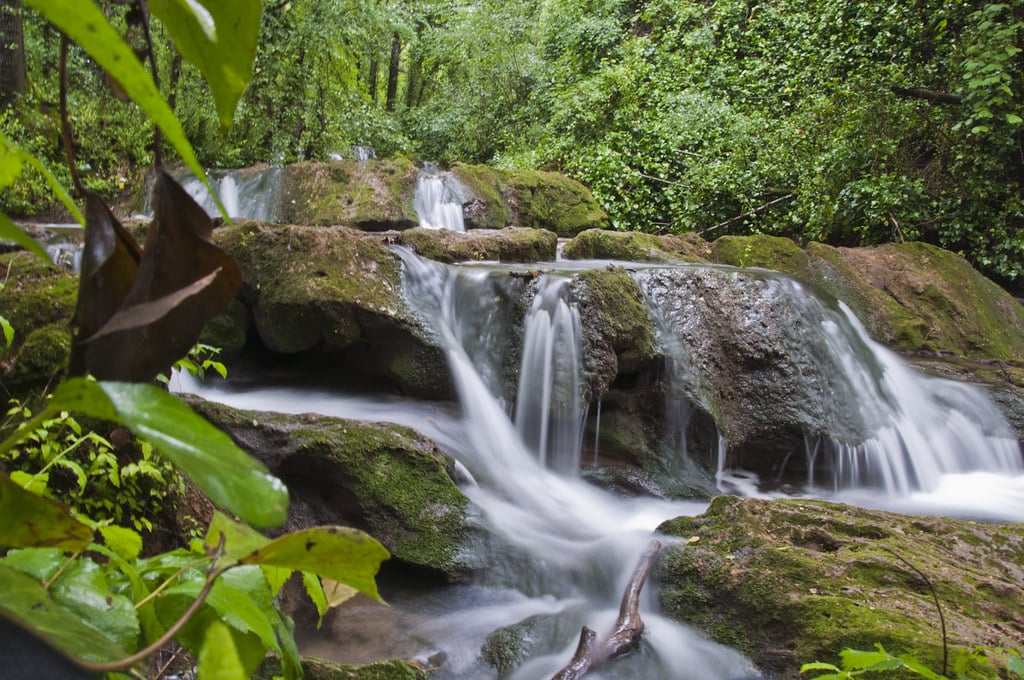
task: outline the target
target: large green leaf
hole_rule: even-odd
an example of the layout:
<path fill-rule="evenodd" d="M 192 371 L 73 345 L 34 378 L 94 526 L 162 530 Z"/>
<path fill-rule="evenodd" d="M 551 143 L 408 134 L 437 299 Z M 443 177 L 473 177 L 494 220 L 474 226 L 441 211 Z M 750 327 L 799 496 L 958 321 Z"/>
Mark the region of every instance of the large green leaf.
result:
<path fill-rule="evenodd" d="M 308 529 L 287 534 L 276 539 L 240 560 L 242 563 L 270 565 L 312 572 L 352 587 L 380 601 L 374 578 L 382 561 L 389 558 L 389 553 L 383 546 L 364 532 L 350 528 L 333 526 Z"/>
<path fill-rule="evenodd" d="M 30 576 L 14 569 L 0 565 L 0 608 L 8 612 L 32 629 L 43 638 L 70 655 L 97 662 L 111 661 L 123 658 L 127 655 L 124 650 L 97 630 L 84 623 L 75 615 L 58 606 L 39 582 Z"/>
<path fill-rule="evenodd" d="M 3 520 L 0 524 L 0 547 L 52 547 L 70 551 L 81 551 L 91 543 L 93 534 L 91 529 L 73 517 L 67 507 L 24 490 L 5 475 L 0 474 L 0 516 Z"/>
<path fill-rule="evenodd" d="M 122 648 L 132 651 L 136 650 L 140 628 L 133 602 L 125 596 L 112 593 L 106 577 L 100 567 L 93 560 L 79 558 L 75 560 L 70 567 L 63 571 L 50 587 L 50 593 L 55 603 L 68 612 L 78 616 L 80 620 L 98 630 Z"/>
<path fill-rule="evenodd" d="M 264 466 L 236 446 L 229 437 L 192 411 L 187 405 L 161 389 L 149 384 L 98 382 L 73 377 L 54 392 L 46 410 L 50 414 L 66 410 L 124 424 L 140 437 L 148 441 L 191 478 L 196 485 L 215 503 L 253 525 L 267 527 L 282 525 L 287 517 L 288 493 L 282 482 L 268 472 Z"/>
<path fill-rule="evenodd" d="M 115 78 L 124 90 L 143 110 L 152 122 L 158 126 L 183 160 L 197 177 L 203 178 L 212 196 L 217 197 L 179 122 L 157 88 L 152 78 L 130 48 L 112 27 L 102 12 L 92 0 L 24 0 L 26 4 L 39 12 L 76 42 L 104 69 Z M 226 211 L 216 198 L 221 213 L 227 217 Z"/>
<path fill-rule="evenodd" d="M 47 262 L 51 262 L 51 259 L 42 246 L 21 229 L 14 224 L 7 215 L 0 211 L 0 239 L 13 241 Z"/>
<path fill-rule="evenodd" d="M 249 677 L 244 668 L 232 635 L 230 629 L 222 623 L 215 621 L 207 628 L 198 660 L 198 675 L 205 680 L 245 680 Z"/>
<path fill-rule="evenodd" d="M 166 25 L 180 54 L 199 68 L 212 91 L 223 133 L 230 128 L 238 100 L 251 80 L 260 26 L 261 0 L 150 0 L 149 9 Z"/>
<path fill-rule="evenodd" d="M 49 185 L 54 193 L 64 205 L 79 224 L 85 227 L 85 220 L 71 196 L 63 185 L 46 166 L 43 162 L 20 147 L 0 132 L 0 189 L 4 188 L 13 182 L 26 164 L 30 166 L 41 174 Z"/>

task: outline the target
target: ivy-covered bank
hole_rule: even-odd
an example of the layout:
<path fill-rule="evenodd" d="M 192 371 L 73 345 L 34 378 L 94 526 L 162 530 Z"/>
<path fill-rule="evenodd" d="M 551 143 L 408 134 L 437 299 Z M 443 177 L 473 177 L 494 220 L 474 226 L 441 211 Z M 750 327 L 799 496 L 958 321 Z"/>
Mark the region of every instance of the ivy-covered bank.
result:
<path fill-rule="evenodd" d="M 938 672 L 942 672 L 942 630 L 931 587 L 940 601 L 951 648 L 950 658 L 979 644 L 996 650 L 1024 648 L 1024 592 L 1021 569 L 1024 559 L 1024 524 L 986 524 L 928 517 L 913 517 L 806 499 L 765 501 L 721 495 L 703 515 L 673 519 L 661 525 L 659 531 L 681 540 L 664 548 L 656 573 L 660 603 L 669 616 L 695 626 L 716 640 L 745 652 L 762 669 L 778 678 L 798 678 L 801 664 L 816 661 L 838 662 L 837 653 L 844 648 L 869 649 L 877 642 L 894 654 L 911 655 Z M 1006 657 L 994 652 L 990 658 L 996 667 L 1004 666 Z"/>

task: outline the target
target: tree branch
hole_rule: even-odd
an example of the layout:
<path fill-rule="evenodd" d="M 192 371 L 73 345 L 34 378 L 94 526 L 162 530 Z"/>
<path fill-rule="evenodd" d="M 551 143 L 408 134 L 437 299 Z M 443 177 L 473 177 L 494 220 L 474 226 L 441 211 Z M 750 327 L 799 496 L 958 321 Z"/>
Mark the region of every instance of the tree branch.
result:
<path fill-rule="evenodd" d="M 891 87 L 891 91 L 895 94 L 902 97 L 924 99 L 933 104 L 961 104 L 963 101 L 963 96 L 958 94 L 937 91 L 919 87 L 904 88 L 896 87 Z"/>
<path fill-rule="evenodd" d="M 638 645 L 645 626 L 639 613 L 639 599 L 641 591 L 661 549 L 661 542 L 652 540 L 643 554 L 625 590 L 620 606 L 619 616 L 611 633 L 599 644 L 595 644 L 596 633 L 588 627 L 583 627 L 577 649 L 571 661 L 551 679 L 553 680 L 578 680 L 592 670 L 600 669 L 613 659 L 626 654 Z"/>
<path fill-rule="evenodd" d="M 699 235 L 718 229 L 751 216 L 778 204 L 795 198 L 795 194 L 790 193 L 756 207 L 750 210 L 730 218 L 713 226 L 698 232 Z"/>

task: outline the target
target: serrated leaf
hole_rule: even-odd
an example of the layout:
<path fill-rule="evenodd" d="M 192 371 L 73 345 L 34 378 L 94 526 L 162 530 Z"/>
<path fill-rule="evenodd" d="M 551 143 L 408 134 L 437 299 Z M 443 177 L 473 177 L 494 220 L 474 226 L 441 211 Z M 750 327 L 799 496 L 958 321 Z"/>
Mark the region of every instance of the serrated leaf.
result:
<path fill-rule="evenodd" d="M 294 571 L 286 568 L 277 567 L 266 565 L 260 565 L 262 569 L 271 589 L 271 595 L 276 597 L 285 584 L 291 577 Z"/>
<path fill-rule="evenodd" d="M 198 659 L 198 676 L 204 680 L 247 680 L 248 676 L 245 671 L 233 638 L 228 627 L 218 621 L 214 621 L 206 630 L 205 635 Z"/>
<path fill-rule="evenodd" d="M 107 547 L 123 559 L 129 561 L 135 560 L 141 552 L 142 544 L 142 539 L 139 533 L 131 529 L 112 525 L 99 527 L 99 531 Z"/>
<path fill-rule="evenodd" d="M 236 446 L 227 435 L 196 414 L 183 402 L 153 385 L 132 383 L 96 382 L 74 377 L 62 384 L 54 393 L 46 409 L 47 414 L 64 410 L 120 423 L 151 444 L 180 469 L 215 503 L 256 526 L 280 526 L 287 517 L 288 493 L 282 482 L 268 472 L 264 466 Z"/>
<path fill-rule="evenodd" d="M 118 33 L 112 27 L 100 9 L 90 0 L 24 0 L 26 4 L 39 12 L 76 42 L 104 69 L 116 79 L 123 89 L 143 110 L 152 122 L 158 126 L 186 164 L 198 178 L 202 178 L 223 215 L 227 215 L 194 152 L 178 120 L 158 90 L 150 75 Z"/>
<path fill-rule="evenodd" d="M 6 475 L 0 474 L 0 515 L 4 521 L 0 523 L 0 547 L 53 547 L 71 551 L 81 551 L 92 542 L 93 533 L 90 528 L 73 517 L 67 507 L 29 492 L 10 480 Z"/>
<path fill-rule="evenodd" d="M 60 550 L 52 548 L 23 548 L 9 551 L 4 557 L 0 558 L 0 563 L 27 574 L 40 581 L 49 580 L 69 560 Z"/>
<path fill-rule="evenodd" d="M 842 669 L 847 670 L 876 669 L 886 669 L 898 667 L 902 663 L 890 655 L 879 645 L 877 651 L 866 651 L 851 649 L 844 649 L 840 654 L 842 661 Z M 895 661 L 895 665 L 890 664 Z"/>
<path fill-rule="evenodd" d="M 322 624 L 323 617 L 329 609 L 329 604 L 319 577 L 315 574 L 308 572 L 301 572 L 303 583 L 307 593 L 317 610 L 318 616 L 317 628 L 319 629 Z M 346 585 L 341 587 L 349 588 Z"/>
<path fill-rule="evenodd" d="M 263 547 L 240 560 L 243 564 L 265 564 L 312 572 L 349 586 L 375 599 L 380 600 L 374 578 L 382 561 L 391 557 L 386 549 L 378 542 L 364 532 L 346 527 L 318 527 L 290 533 L 275 539 Z"/>
<path fill-rule="evenodd" d="M 12 614 L 26 624 L 42 638 L 72 656 L 98 662 L 118 660 L 126 656 L 125 651 L 97 630 L 80 621 L 78 617 L 58 606 L 39 582 L 30 576 L 8 567 L 0 565 L 0 608 Z"/>
<path fill-rule="evenodd" d="M 940 675 L 921 663 L 913 657 L 905 656 L 901 656 L 900 660 L 904 666 L 929 680 L 947 680 L 944 676 Z"/>
<path fill-rule="evenodd" d="M 199 68 L 213 95 L 222 130 L 225 134 L 231 126 L 238 101 L 251 80 L 259 33 L 262 7 L 260 0 L 233 0 L 229 3 L 218 0 L 150 0 L 149 8 L 166 26 L 180 54 Z"/>
<path fill-rule="evenodd" d="M 266 545 L 271 540 L 249 526 L 235 521 L 221 512 L 215 510 L 207 530 L 204 542 L 205 549 L 210 553 L 219 548 L 223 550 L 221 558 L 223 564 L 237 563 L 243 557 Z"/>

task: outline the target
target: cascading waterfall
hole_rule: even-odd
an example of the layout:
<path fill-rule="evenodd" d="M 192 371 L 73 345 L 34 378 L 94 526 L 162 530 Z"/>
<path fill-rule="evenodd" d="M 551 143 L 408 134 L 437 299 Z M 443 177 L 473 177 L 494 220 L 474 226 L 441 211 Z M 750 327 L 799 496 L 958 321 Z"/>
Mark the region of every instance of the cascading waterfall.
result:
<path fill-rule="evenodd" d="M 423 169 L 420 173 L 414 197 L 414 208 L 418 216 L 421 227 L 431 229 L 446 229 L 457 232 L 464 232 L 465 228 L 461 197 L 462 191 L 457 181 L 449 173 L 441 172 L 433 163 L 425 163 Z"/>
<path fill-rule="evenodd" d="M 828 306 L 793 279 L 764 271 L 748 272 L 717 268 L 681 268 L 665 283 L 665 273 L 647 270 L 635 276 L 646 292 L 660 331 L 663 349 L 684 373 L 680 378 L 689 394 L 707 395 L 707 390 L 693 388 L 710 380 L 682 339 L 691 338 L 696 344 L 701 328 L 711 327 L 722 312 L 714 291 L 723 290 L 744 295 L 746 312 L 735 323 L 778 334 L 777 342 L 797 364 L 805 356 L 803 380 L 805 419 L 824 425 L 826 431 L 844 434 L 807 437 L 808 484 L 832 491 L 876 487 L 890 496 L 903 496 L 916 491 L 934 491 L 948 475 L 978 472 L 1018 475 L 1024 471 L 1016 439 L 999 411 L 984 392 L 972 386 L 919 374 L 892 352 L 872 340 L 845 305 Z M 717 478 L 726 476 L 727 455 L 720 453 Z M 767 321 L 766 310 L 777 310 L 778 318 Z M 704 407 L 714 413 L 714 403 Z"/>
<path fill-rule="evenodd" d="M 210 170 L 208 176 L 229 216 L 233 218 L 253 219 L 268 222 L 277 222 L 282 168 L 277 165 L 260 170 Z M 204 184 L 192 174 L 186 174 L 177 178 L 183 189 L 213 218 L 220 214 L 215 201 Z M 148 217 L 152 212 L 148 193 L 142 213 Z"/>
<path fill-rule="evenodd" d="M 567 297 L 569 280 L 561 277 L 541 276 L 538 290 L 524 324 L 524 337 L 515 413 L 515 424 L 522 439 L 538 456 L 542 464 L 564 474 L 576 474 L 579 469 L 585 409 L 581 403 L 582 330 L 578 311 L 569 304 Z"/>

